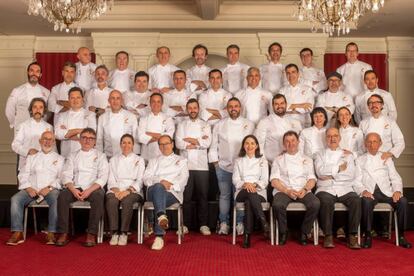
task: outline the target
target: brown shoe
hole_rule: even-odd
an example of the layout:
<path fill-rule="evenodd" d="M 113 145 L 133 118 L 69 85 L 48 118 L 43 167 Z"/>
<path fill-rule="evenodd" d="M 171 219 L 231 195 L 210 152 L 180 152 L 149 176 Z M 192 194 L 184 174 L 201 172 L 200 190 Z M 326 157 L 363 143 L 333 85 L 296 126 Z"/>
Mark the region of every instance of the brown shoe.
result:
<path fill-rule="evenodd" d="M 331 235 L 325 235 L 324 240 L 323 247 L 326 248 L 333 248 L 335 247 L 333 241 L 333 236 Z"/>
<path fill-rule="evenodd" d="M 12 245 L 14 246 L 23 243 L 25 241 L 23 236 L 23 232 L 15 231 L 17 232 L 13 232 L 12 236 L 10 238 L 6 243 L 8 245 Z"/>
<path fill-rule="evenodd" d="M 55 234 L 51 232 L 48 232 L 46 238 L 46 244 L 49 245 L 54 245 L 55 243 Z"/>
<path fill-rule="evenodd" d="M 351 249 L 359 249 L 361 248 L 359 244 L 358 243 L 358 236 L 356 235 L 351 235 L 353 234 L 349 235 L 348 247 Z"/>
<path fill-rule="evenodd" d="M 87 232 L 86 242 L 85 240 L 84 246 L 87 247 L 92 247 L 96 245 L 96 235 L 88 233 Z"/>
<path fill-rule="evenodd" d="M 56 241 L 55 244 L 57 246 L 64 246 L 69 242 L 69 238 L 67 233 L 62 233 Z"/>

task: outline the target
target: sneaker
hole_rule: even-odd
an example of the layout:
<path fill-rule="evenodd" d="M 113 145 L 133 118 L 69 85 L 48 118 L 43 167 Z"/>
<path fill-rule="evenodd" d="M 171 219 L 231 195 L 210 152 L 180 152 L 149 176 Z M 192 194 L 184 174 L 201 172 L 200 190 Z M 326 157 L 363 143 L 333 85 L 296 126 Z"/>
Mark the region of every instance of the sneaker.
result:
<path fill-rule="evenodd" d="M 200 229 L 200 233 L 203 235 L 211 235 L 211 232 L 208 226 L 201 226 Z"/>
<path fill-rule="evenodd" d="M 128 239 L 128 235 L 126 234 L 121 234 L 119 237 L 118 241 L 118 245 L 120 246 L 124 246 L 127 245 Z"/>
<path fill-rule="evenodd" d="M 183 235 L 190 233 L 189 232 L 188 228 L 186 227 L 188 226 L 183 225 L 182 229 L 183 231 Z M 179 234 L 179 230 L 177 230 L 176 232 L 177 236 Z"/>
<path fill-rule="evenodd" d="M 14 231 L 11 237 L 6 243 L 8 245 L 16 245 L 20 244 L 24 242 L 23 233 L 23 232 L 16 231 L 15 233 Z"/>
<path fill-rule="evenodd" d="M 119 237 L 119 235 L 117 234 L 113 234 L 111 237 L 110 241 L 109 242 L 110 245 L 115 246 L 113 245 L 118 245 Z"/>
<path fill-rule="evenodd" d="M 336 237 L 339 239 L 342 238 L 346 238 L 346 235 L 343 227 L 342 227 L 338 228 L 338 229 L 336 233 Z"/>
<path fill-rule="evenodd" d="M 154 233 L 153 226 L 154 225 L 148 222 L 145 222 L 144 225 L 144 234 L 147 238 L 148 237 Z"/>
<path fill-rule="evenodd" d="M 162 237 L 157 236 L 154 241 L 151 247 L 152 250 L 161 250 L 164 246 L 164 241 Z"/>
<path fill-rule="evenodd" d="M 164 214 L 158 217 L 158 223 L 161 228 L 165 230 L 168 229 L 169 225 L 168 226 L 168 222 L 169 224 L 168 217 Z"/>
<path fill-rule="evenodd" d="M 55 243 L 55 234 L 52 232 L 48 232 L 46 236 L 46 244 L 49 245 L 54 245 Z"/>
<path fill-rule="evenodd" d="M 218 233 L 220 235 L 228 235 L 229 233 L 229 227 L 227 223 L 223 222 L 221 223 L 220 224 L 220 225 Z"/>
<path fill-rule="evenodd" d="M 236 232 L 238 236 L 240 236 L 244 234 L 244 224 L 242 223 L 237 223 L 236 228 Z"/>

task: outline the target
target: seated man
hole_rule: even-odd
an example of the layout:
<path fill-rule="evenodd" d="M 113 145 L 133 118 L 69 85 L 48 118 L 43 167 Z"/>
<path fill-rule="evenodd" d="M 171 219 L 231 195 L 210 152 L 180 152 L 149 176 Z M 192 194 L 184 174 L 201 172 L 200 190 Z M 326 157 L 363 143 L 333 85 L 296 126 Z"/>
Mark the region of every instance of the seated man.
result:
<path fill-rule="evenodd" d="M 399 245 L 405 248 L 411 248 L 411 244 L 404 238 L 404 231 L 406 227 L 407 217 L 407 208 L 408 203 L 407 198 L 402 195 L 402 180 L 395 167 L 391 157 L 384 161 L 381 157 L 382 152 L 378 151 L 382 144 L 380 135 L 376 133 L 368 133 L 365 138 L 365 146 L 368 152 L 358 158 L 356 163 L 362 174 L 363 191 L 362 194 L 362 226 L 365 233 L 365 239 L 363 245 L 364 248 L 371 248 L 372 244 L 372 239 L 371 234 L 373 218 L 373 211 L 376 204 L 382 202 L 391 204 L 393 208 L 397 210 L 399 238 Z"/>
<path fill-rule="evenodd" d="M 154 213 L 157 218 L 157 222 L 154 226 L 156 237 L 152 246 L 152 250 L 161 250 L 164 245 L 163 237 L 168 226 L 168 219 L 166 215 L 166 207 L 178 202 L 183 203 L 183 194 L 189 175 L 187 159 L 173 153 L 174 143 L 171 137 L 167 135 L 163 135 L 158 139 L 158 143 L 161 153 L 159 157 L 154 158 L 149 161 L 148 166 L 144 174 L 144 183 L 148 188 L 148 200 L 153 202 L 154 206 Z"/>
<path fill-rule="evenodd" d="M 345 204 L 348 209 L 348 220 L 349 242 L 348 246 L 352 249 L 360 249 L 358 242 L 357 232 L 361 217 L 361 200 L 359 195 L 362 191 L 362 187 L 360 183 L 360 179 L 357 178 L 358 174 L 353 155 L 351 152 L 341 149 L 339 145 L 341 137 L 337 128 L 329 128 L 326 132 L 326 138 L 327 148 L 316 153 L 315 162 L 315 171 L 318 177 L 316 195 L 320 201 L 320 225 L 325 235 L 323 247 L 328 248 L 334 248 L 332 232 L 332 228 L 334 213 L 334 203 L 339 202 Z"/>
<path fill-rule="evenodd" d="M 283 142 L 286 152 L 276 157 L 273 162 L 270 177 L 274 195 L 273 200 L 272 207 L 279 224 L 280 239 L 278 244 L 285 245 L 287 237 L 287 225 L 286 208 L 290 202 L 300 202 L 304 204 L 307 210 L 301 227 L 300 244 L 307 245 L 307 237 L 311 230 L 313 222 L 317 219 L 320 204 L 319 200 L 311 191 L 316 182 L 312 159 L 299 152 L 299 137 L 297 133 L 293 131 L 288 131 L 283 136 Z"/>
<path fill-rule="evenodd" d="M 19 192 L 14 195 L 11 200 L 11 230 L 13 234 L 11 238 L 7 241 L 7 245 L 17 245 L 24 242 L 23 229 L 23 222 L 24 208 L 30 203 L 35 200 L 39 203 L 44 199 L 49 206 L 49 216 L 48 233 L 46 239 L 46 244 L 55 244 L 55 237 L 57 217 L 57 200 L 61 186 L 60 179 L 65 159 L 54 151 L 55 139 L 54 135 L 52 131 L 44 131 L 39 140 L 41 151 L 28 156 L 24 167 L 20 172 L 18 176 L 19 182 Z"/>
<path fill-rule="evenodd" d="M 65 246 L 69 241 L 68 237 L 69 227 L 69 212 L 70 204 L 77 201 L 89 201 L 90 205 L 89 218 L 86 242 L 83 244 L 88 247 L 96 246 L 96 236 L 98 232 L 98 224 L 104 213 L 104 192 L 103 188 L 106 184 L 109 172 L 109 168 L 106 156 L 95 148 L 96 132 L 90 128 L 85 128 L 80 134 L 80 139 L 81 149 L 70 154 L 66 161 L 62 179 L 65 188 L 60 194 L 58 198 L 58 231 L 60 235 L 56 243 L 57 246 Z"/>

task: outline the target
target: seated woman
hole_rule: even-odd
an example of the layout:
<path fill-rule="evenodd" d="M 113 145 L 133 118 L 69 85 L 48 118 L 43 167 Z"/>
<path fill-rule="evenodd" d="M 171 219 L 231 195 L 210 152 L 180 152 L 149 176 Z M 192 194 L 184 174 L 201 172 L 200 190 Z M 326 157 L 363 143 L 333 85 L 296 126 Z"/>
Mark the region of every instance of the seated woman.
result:
<path fill-rule="evenodd" d="M 129 231 L 133 210 L 133 206 L 135 202 L 143 203 L 143 193 L 142 189 L 143 185 L 143 178 L 145 167 L 144 159 L 138 156 L 133 152 L 134 144 L 134 139 L 132 135 L 128 134 L 124 134 L 120 140 L 120 144 L 122 153 L 116 155 L 110 159 L 110 165 L 108 184 L 108 191 L 106 195 L 106 208 L 108 216 L 109 228 L 112 236 L 109 245 L 126 245 L 128 237 L 127 232 Z M 119 229 L 118 220 L 119 205 L 122 205 L 121 216 L 121 226 Z"/>
<path fill-rule="evenodd" d="M 320 107 L 316 107 L 310 114 L 311 118 L 311 127 L 306 128 L 301 131 L 299 140 L 300 140 L 299 146 L 300 152 L 309 157 L 312 158 L 314 154 L 320 150 L 325 148 L 325 138 L 326 126 L 328 122 L 327 118 L 327 114 L 324 108 Z"/>
<path fill-rule="evenodd" d="M 352 114 L 350 110 L 346 107 L 340 107 L 337 112 L 337 118 L 336 127 L 339 129 L 341 138 L 340 143 L 340 147 L 344 150 L 346 150 L 353 153 L 354 157 L 356 158 L 364 153 L 364 147 L 363 134 L 361 130 L 357 127 L 355 125 L 352 118 Z"/>
<path fill-rule="evenodd" d="M 250 236 L 253 230 L 254 218 L 257 217 L 260 221 L 265 234 L 265 238 L 269 236 L 269 225 L 263 212 L 261 203 L 266 201 L 267 195 L 266 187 L 268 186 L 268 180 L 269 174 L 268 163 L 265 157 L 260 154 L 260 150 L 257 138 L 253 135 L 248 135 L 243 140 L 239 155 L 235 162 L 232 180 L 236 189 L 235 196 L 236 202 L 245 202 L 245 211 L 244 222 L 245 226 L 243 248 L 250 248 Z"/>

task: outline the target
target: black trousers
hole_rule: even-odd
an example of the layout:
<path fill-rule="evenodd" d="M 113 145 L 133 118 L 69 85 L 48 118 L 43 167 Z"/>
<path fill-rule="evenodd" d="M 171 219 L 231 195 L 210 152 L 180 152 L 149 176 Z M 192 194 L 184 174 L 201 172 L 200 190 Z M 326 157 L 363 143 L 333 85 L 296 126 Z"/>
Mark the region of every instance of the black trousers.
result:
<path fill-rule="evenodd" d="M 122 232 L 128 232 L 130 228 L 130 223 L 132 218 L 133 212 L 133 204 L 137 202 L 141 204 L 143 203 L 143 199 L 140 195 L 136 193 L 132 193 L 123 198 L 121 201 L 116 198 L 114 193 L 107 193 L 105 197 L 105 205 L 108 217 L 109 229 L 111 232 L 115 232 L 119 230 Z M 119 219 L 119 206 L 122 206 L 121 213 L 121 226 L 120 230 L 118 225 Z"/>
<path fill-rule="evenodd" d="M 236 200 L 238 202 L 244 202 L 245 206 L 244 220 L 245 232 L 247 234 L 252 234 L 254 227 L 254 217 L 258 218 L 262 223 L 266 220 L 265 215 L 263 211 L 261 203 L 266 201 L 264 197 L 256 193 L 249 193 L 246 189 L 242 189 L 237 195 Z"/>
<path fill-rule="evenodd" d="M 303 203 L 306 207 L 306 211 L 304 219 L 302 223 L 301 230 L 302 233 L 307 234 L 311 231 L 313 223 L 317 218 L 320 207 L 320 202 L 318 198 L 312 193 L 307 193 L 303 198 L 294 200 L 284 193 L 279 192 L 274 195 L 272 205 L 273 210 L 276 218 L 278 222 L 279 231 L 281 234 L 285 234 L 288 228 L 287 225 L 287 207 L 290 202 L 299 202 Z"/>
<path fill-rule="evenodd" d="M 183 198 L 183 217 L 184 225 L 191 225 L 193 216 L 193 210 L 191 202 L 195 199 L 197 208 L 198 222 L 200 226 L 208 226 L 208 203 L 209 181 L 209 171 L 203 171 L 189 170 L 189 176 L 188 181 L 184 191 Z"/>
<path fill-rule="evenodd" d="M 403 235 L 406 228 L 407 220 L 407 213 L 408 201 L 406 197 L 401 197 L 399 201 L 395 203 L 391 197 L 389 197 L 382 193 L 378 186 L 376 186 L 373 195 L 375 199 L 367 198 L 362 196 L 362 226 L 364 231 L 369 232 L 372 230 L 373 218 L 373 209 L 377 203 L 389 203 L 397 212 L 399 234 Z"/>
<path fill-rule="evenodd" d="M 89 216 L 88 227 L 87 232 L 95 235 L 98 233 L 98 224 L 104 213 L 104 195 L 105 193 L 103 189 L 98 189 L 91 193 L 89 197 L 85 200 L 90 202 L 91 208 L 89 212 Z M 69 208 L 71 203 L 77 201 L 72 192 L 67 189 L 65 189 L 59 193 L 58 202 L 58 218 L 57 233 L 69 233 Z"/>
<path fill-rule="evenodd" d="M 324 192 L 320 192 L 316 194 L 320 201 L 320 225 L 325 235 L 332 235 L 332 229 L 334 213 L 334 203 L 338 202 L 342 203 L 347 206 L 348 210 L 348 229 L 350 234 L 356 234 L 358 231 L 358 227 L 360 223 L 361 217 L 361 200 L 359 196 L 354 192 L 350 192 L 340 197 L 331 195 L 330 193 Z"/>

